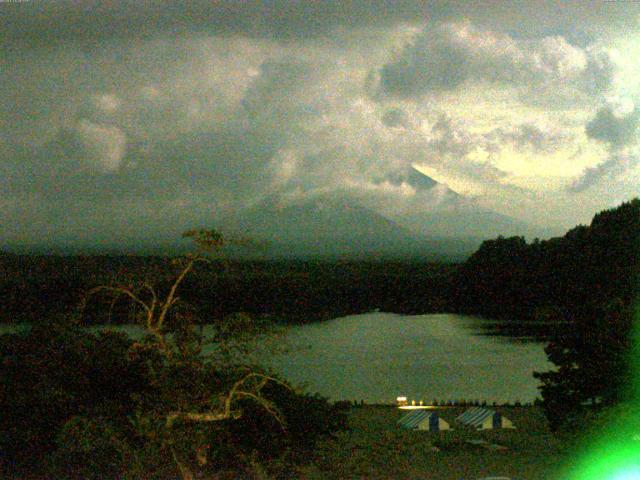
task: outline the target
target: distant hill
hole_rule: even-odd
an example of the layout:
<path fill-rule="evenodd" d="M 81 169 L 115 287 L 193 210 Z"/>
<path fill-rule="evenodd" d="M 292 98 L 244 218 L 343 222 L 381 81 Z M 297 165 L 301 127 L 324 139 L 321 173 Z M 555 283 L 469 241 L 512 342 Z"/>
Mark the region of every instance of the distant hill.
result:
<path fill-rule="evenodd" d="M 283 204 L 273 199 L 231 217 L 222 222 L 223 230 L 237 236 L 246 236 L 265 244 L 263 254 L 267 256 L 288 257 L 333 257 L 337 256 L 358 257 L 427 257 L 440 255 L 427 240 L 381 215 L 350 200 L 323 197 L 292 204 Z"/>
<path fill-rule="evenodd" d="M 283 200 L 277 196 L 270 197 L 257 205 L 228 217 L 220 224 L 221 229 L 234 235 L 247 236 L 269 245 L 260 254 L 269 257 L 405 257 L 457 261 L 465 260 L 480 245 L 483 239 L 499 235 L 523 235 L 529 238 L 542 237 L 544 233 L 520 221 L 474 205 L 472 201 L 456 193 L 411 166 L 379 178 L 377 182 L 398 186 L 405 185 L 416 191 L 416 198 L 430 198 L 429 192 L 436 188 L 441 202 L 436 205 L 425 205 L 423 210 L 418 203 L 414 208 L 398 214 L 382 214 L 376 211 L 373 204 L 364 205 L 346 195 L 335 197 L 328 195 L 297 201 Z"/>
<path fill-rule="evenodd" d="M 426 210 L 410 213 L 394 219 L 401 225 L 417 233 L 428 235 L 452 238 L 470 238 L 483 239 L 495 237 L 499 235 L 508 236 L 524 236 L 528 239 L 545 238 L 550 235 L 543 228 L 537 228 L 508 216 L 467 203 L 460 202 L 435 211 Z"/>

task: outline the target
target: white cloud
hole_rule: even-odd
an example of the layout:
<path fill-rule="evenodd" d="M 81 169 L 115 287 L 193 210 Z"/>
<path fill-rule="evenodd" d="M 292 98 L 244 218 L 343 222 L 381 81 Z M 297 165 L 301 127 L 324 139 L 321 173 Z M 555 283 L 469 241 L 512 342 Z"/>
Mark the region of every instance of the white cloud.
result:
<path fill-rule="evenodd" d="M 103 173 L 109 173 L 117 171 L 120 166 L 126 150 L 126 135 L 119 128 L 112 126 L 96 124 L 82 118 L 77 127 L 78 138 L 83 148 L 83 152 L 84 159 L 88 162 L 97 170 Z"/>
<path fill-rule="evenodd" d="M 467 21 L 461 23 L 429 24 L 389 62 L 381 68 L 378 89 L 378 95 L 403 98 L 419 98 L 423 96 L 456 89 L 464 85 L 483 83 L 495 83 L 515 88 L 522 101 L 535 103 L 541 101 L 549 103 L 560 100 L 583 100 L 607 91 L 612 84 L 614 73 L 614 65 L 606 50 L 591 48 L 582 48 L 572 45 L 563 36 L 550 36 L 539 39 L 519 39 L 503 33 L 479 29 Z"/>
<path fill-rule="evenodd" d="M 285 185 L 294 178 L 295 175 L 298 174 L 298 155 L 296 151 L 292 149 L 281 149 L 274 156 L 270 162 L 270 168 L 272 172 L 273 182 L 275 187 L 279 187 Z"/>
<path fill-rule="evenodd" d="M 562 147 L 565 143 L 571 140 L 570 134 L 559 129 L 544 129 L 533 123 L 521 123 L 523 124 L 513 125 L 506 127 L 499 127 L 487 133 L 485 137 L 488 142 L 485 149 L 491 152 L 496 152 L 503 148 L 506 143 L 521 151 L 531 150 L 535 152 L 544 153 L 549 153 L 557 150 Z"/>
<path fill-rule="evenodd" d="M 461 175 L 457 172 L 453 171 L 448 171 L 435 168 L 428 165 L 416 165 L 417 169 L 455 192 L 467 196 L 478 196 L 484 194 L 486 191 L 486 187 L 482 181 L 475 180 L 470 176 Z"/>
<path fill-rule="evenodd" d="M 112 113 L 119 109 L 121 104 L 121 100 L 117 96 L 113 94 L 102 94 L 94 96 L 94 101 L 97 108 L 107 113 Z"/>

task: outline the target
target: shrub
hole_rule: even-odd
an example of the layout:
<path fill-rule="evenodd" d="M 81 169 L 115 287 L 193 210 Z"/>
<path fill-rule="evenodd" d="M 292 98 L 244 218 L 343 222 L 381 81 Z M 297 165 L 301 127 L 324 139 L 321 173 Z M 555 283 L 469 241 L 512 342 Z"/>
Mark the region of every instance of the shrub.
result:
<path fill-rule="evenodd" d="M 123 420 L 133 412 L 133 395 L 147 388 L 144 363 L 133 361 L 128 357 L 128 349 L 132 342 L 124 335 L 105 332 L 95 335 L 82 330 L 70 322 L 56 321 L 50 326 L 39 325 L 24 333 L 0 336 L 0 408 L 3 413 L 0 417 L 0 450 L 4 461 L 13 464 L 35 466 L 42 462 L 43 457 L 55 449 L 57 433 L 68 420 L 77 415 L 106 416 Z"/>
<path fill-rule="evenodd" d="M 115 297 L 128 296 L 141 310 L 147 336 L 135 342 L 124 335 L 106 332 L 91 335 L 70 320 L 34 327 L 29 333 L 0 336 L 0 409 L 0 448 L 6 464 L 19 464 L 33 472 L 37 465 L 49 465 L 47 476 L 70 478 L 175 478 L 177 474 L 184 479 L 225 475 L 261 475 L 265 473 L 262 462 L 286 472 L 291 463 L 301 461 L 313 448 L 318 438 L 345 427 L 344 411 L 320 397 L 295 393 L 286 383 L 253 366 L 243 364 L 248 342 L 262 327 L 241 313 L 216 324 L 212 339 L 217 346 L 209 356 L 201 353 L 205 340 L 195 327 L 199 324 L 196 310 L 178 301 L 177 288 L 196 262 L 206 260 L 201 255 L 192 255 L 175 261 L 180 270 L 165 296 L 146 283 L 141 286 L 99 286 L 89 291 L 87 296 L 107 292 Z M 220 247 L 221 237 L 214 232 L 189 231 L 199 245 Z"/>
<path fill-rule="evenodd" d="M 131 462 L 132 448 L 122 432 L 112 425 L 109 419 L 100 417 L 90 418 L 83 416 L 73 416 L 59 430 L 55 440 L 57 448 L 53 456 L 53 468 L 58 478 L 70 478 L 98 480 L 106 478 L 121 478 Z"/>

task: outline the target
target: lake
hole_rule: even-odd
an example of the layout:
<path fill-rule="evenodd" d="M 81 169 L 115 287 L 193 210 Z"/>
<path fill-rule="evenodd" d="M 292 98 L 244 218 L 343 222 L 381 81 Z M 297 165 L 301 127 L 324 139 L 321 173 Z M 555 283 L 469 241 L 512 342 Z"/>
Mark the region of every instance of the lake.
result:
<path fill-rule="evenodd" d="M 497 336 L 482 335 L 497 323 L 473 317 L 452 314 L 404 315 L 377 312 L 339 318 L 327 321 L 289 327 L 283 335 L 283 343 L 287 348 L 285 353 L 276 354 L 266 351 L 257 351 L 256 360 L 269 367 L 297 386 L 303 386 L 311 393 L 317 392 L 333 400 L 363 400 L 369 403 L 388 403 L 400 396 L 427 402 L 438 400 L 478 399 L 490 402 L 529 402 L 538 397 L 537 382 L 532 375 L 534 371 L 545 371 L 552 368 L 543 350 L 543 344 Z M 141 332 L 141 328 L 133 326 L 114 327 L 137 337 Z M 14 331 L 21 326 L 0 325 L 0 333 Z"/>
<path fill-rule="evenodd" d="M 508 338 L 483 335 L 479 332 L 492 322 L 473 317 L 450 314 L 436 314 L 409 316 L 387 313 L 370 313 L 339 318 L 324 322 L 292 327 L 285 334 L 290 351 L 283 355 L 264 355 L 263 361 L 294 384 L 306 385 L 308 391 L 317 392 L 332 399 L 364 400 L 369 403 L 394 401 L 400 395 L 419 401 L 473 399 L 502 402 L 519 400 L 523 402 L 533 401 L 539 394 L 537 389 L 538 381 L 532 377 L 533 371 L 546 371 L 553 367 L 546 357 L 541 343 L 514 341 Z"/>

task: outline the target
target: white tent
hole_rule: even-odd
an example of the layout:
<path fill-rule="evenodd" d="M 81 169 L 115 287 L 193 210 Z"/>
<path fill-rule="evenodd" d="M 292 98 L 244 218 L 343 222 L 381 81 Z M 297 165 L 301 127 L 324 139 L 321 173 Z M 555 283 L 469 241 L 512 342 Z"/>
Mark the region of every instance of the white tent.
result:
<path fill-rule="evenodd" d="M 440 418 L 436 412 L 432 412 L 422 409 L 414 410 L 402 417 L 397 423 L 402 427 L 407 429 L 418 430 L 438 431 L 450 429 L 450 425 L 444 420 Z"/>
<path fill-rule="evenodd" d="M 510 420 L 498 413 L 492 410 L 479 407 L 472 407 L 456 418 L 456 421 L 475 428 L 479 430 L 499 428 L 515 428 Z"/>

